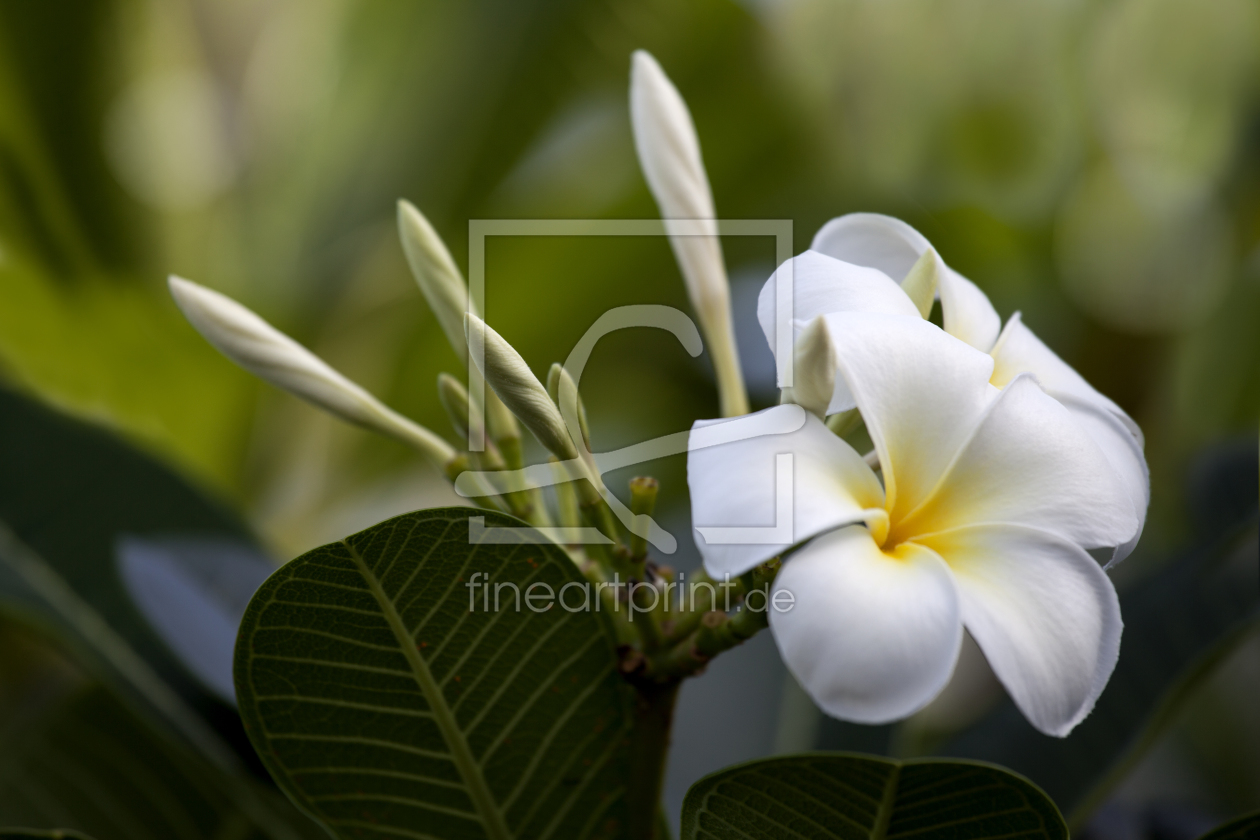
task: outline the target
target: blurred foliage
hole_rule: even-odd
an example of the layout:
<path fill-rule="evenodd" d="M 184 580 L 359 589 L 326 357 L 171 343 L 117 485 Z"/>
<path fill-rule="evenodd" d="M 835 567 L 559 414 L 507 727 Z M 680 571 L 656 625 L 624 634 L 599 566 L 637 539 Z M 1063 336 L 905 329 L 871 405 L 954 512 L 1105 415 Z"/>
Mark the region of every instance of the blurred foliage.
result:
<path fill-rule="evenodd" d="M 1251 268 L 1257 237 L 1256 84 L 1260 16 L 1247 0 L 1221 0 L 1206 11 L 1191 1 L 804 0 L 740 6 L 726 1 L 540 0 L 451 4 L 310 0 L 100 0 L 33 4 L 0 2 L 0 365 L 10 379 L 69 409 L 109 422 L 248 509 L 268 538 L 289 555 L 388 514 L 452 499 L 403 448 L 336 425 L 249 380 L 215 355 L 180 319 L 161 286 L 166 272 L 181 273 L 237 296 L 422 423 L 444 425 L 430 383 L 457 364 L 410 282 L 392 229 L 393 200 L 409 197 L 434 221 L 462 263 L 469 217 L 646 217 L 656 213 L 634 161 L 625 97 L 629 51 L 642 46 L 656 53 L 692 106 L 720 212 L 732 218 L 793 218 L 798 251 L 826 218 L 859 208 L 894 213 L 921 227 L 951 263 L 980 283 L 1005 315 L 1017 310 L 1066 358 L 1134 414 L 1147 430 L 1156 489 L 1151 542 L 1183 535 L 1178 473 L 1198 446 L 1253 422 L 1260 406 L 1260 276 Z M 541 372 L 608 306 L 632 302 L 686 303 L 667 244 L 653 240 L 503 239 L 487 248 L 487 317 Z M 707 373 L 661 337 L 628 332 L 601 345 L 586 385 L 601 445 L 612 446 L 679 428 L 715 410 Z M 773 267 L 770 242 L 727 241 L 733 275 L 753 285 Z M 685 502 L 680 459 L 659 465 L 667 506 Z"/>
<path fill-rule="evenodd" d="M 219 761 L 261 766 L 249 745 L 233 704 L 231 664 L 237 624 L 253 591 L 276 566 L 261 552 L 245 524 L 231 511 L 205 498 L 162 464 L 102 430 L 61 415 L 0 388 L 0 473 L 7 479 L 0 491 L 0 605 L 35 615 L 73 647 L 78 662 L 92 669 L 97 680 Z"/>
<path fill-rule="evenodd" d="M 252 840 L 309 840 L 327 835 L 275 791 L 253 780 L 233 776 L 155 728 L 65 655 L 53 638 L 33 625 L 7 614 L 0 614 L 0 711 L 5 722 L 0 735 L 0 825 L 55 826 L 90 830 L 99 840 L 207 840 L 229 836 Z M 83 837 L 74 831 L 67 834 L 50 833 L 42 836 Z"/>
<path fill-rule="evenodd" d="M 464 266 L 469 218 L 644 218 L 657 214 L 635 162 L 625 101 L 631 49 L 655 53 L 692 107 L 720 214 L 733 218 L 792 218 L 798 252 L 827 218 L 859 209 L 897 214 L 925 233 L 949 263 L 980 284 L 1004 317 L 1016 310 L 1059 354 L 1134 415 L 1146 433 L 1153 481 L 1152 514 L 1139 552 L 1115 573 L 1122 586 L 1147 577 L 1196 534 L 1185 478 L 1195 453 L 1236 433 L 1254 437 L 1260 408 L 1260 65 L 1260 13 L 1251 0 L 745 0 L 479 0 L 455 4 L 352 0 L 0 0 L 0 373 L 10 385 L 114 428 L 243 511 L 282 556 L 291 556 L 406 510 L 455 503 L 444 483 L 405 448 L 336 423 L 236 371 L 185 324 L 165 293 L 164 275 L 177 272 L 241 299 L 397 408 L 436 430 L 446 426 L 432 386 L 439 371 L 462 372 L 408 276 L 393 226 L 394 200 L 410 198 L 434 223 Z M 688 306 L 667 242 L 648 239 L 506 238 L 487 245 L 487 319 L 543 374 L 607 307 L 634 301 Z M 600 450 L 675 431 L 717 411 L 709 373 L 662 334 L 628 330 L 598 346 L 582 387 Z M 737 301 L 749 301 L 774 264 L 770 240 L 725 241 Z M 663 480 L 661 508 L 686 510 L 683 461 L 676 457 L 645 467 Z M 757 401 L 773 400 L 772 383 L 749 375 Z M 762 351 L 751 327 L 749 359 Z"/>
<path fill-rule="evenodd" d="M 1204 836 L 1201 840 L 1254 840 L 1260 836 L 1260 813 L 1252 813 L 1224 825 Z"/>

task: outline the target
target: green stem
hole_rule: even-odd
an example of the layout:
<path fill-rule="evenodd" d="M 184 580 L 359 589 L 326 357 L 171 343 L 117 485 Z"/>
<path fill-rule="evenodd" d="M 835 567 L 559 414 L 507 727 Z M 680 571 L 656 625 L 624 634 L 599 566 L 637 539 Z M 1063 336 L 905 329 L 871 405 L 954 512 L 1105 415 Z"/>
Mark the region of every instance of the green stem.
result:
<path fill-rule="evenodd" d="M 628 584 L 633 594 L 627 601 L 638 607 L 636 619 L 633 623 L 640 634 L 645 652 L 651 652 L 660 647 L 662 641 L 657 621 L 657 609 L 662 595 L 660 590 L 640 577 Z M 655 604 L 649 604 L 648 599 L 649 590 L 654 590 L 656 594 Z M 639 564 L 641 572 L 644 566 Z"/>
<path fill-rule="evenodd" d="M 653 511 L 659 487 L 657 480 L 650 477 L 635 477 L 629 483 L 631 495 L 631 510 L 635 518 L 635 529 L 643 528 L 643 533 L 632 533 L 630 539 L 630 557 L 638 562 L 647 558 L 648 546 L 646 535 L 646 527 L 641 525 L 643 521 L 638 517 L 649 517 Z"/>
<path fill-rule="evenodd" d="M 678 617 L 673 623 L 668 635 L 668 639 L 674 641 L 687 638 L 694 633 L 705 613 L 713 609 L 725 609 L 727 602 L 734 603 L 744 594 L 743 586 L 739 580 L 727 582 L 715 581 L 702 569 L 684 575 L 679 588 L 681 599 L 678 611 Z M 724 593 L 724 587 L 730 590 L 729 600 Z"/>
<path fill-rule="evenodd" d="M 444 466 L 444 472 L 446 476 L 453 484 L 461 473 L 472 468 L 467 453 L 460 453 L 448 461 Z M 504 501 L 499 496 L 487 495 L 471 497 L 474 504 L 480 507 L 507 513 L 511 512 Z"/>
<path fill-rule="evenodd" d="M 629 809 L 629 821 L 627 837 L 633 840 L 666 840 L 666 836 L 661 834 L 659 815 L 675 703 L 679 686 L 678 680 L 667 683 L 639 682 L 635 685 L 637 693 L 634 714 L 634 733 L 631 757 L 631 776 L 626 796 Z"/>

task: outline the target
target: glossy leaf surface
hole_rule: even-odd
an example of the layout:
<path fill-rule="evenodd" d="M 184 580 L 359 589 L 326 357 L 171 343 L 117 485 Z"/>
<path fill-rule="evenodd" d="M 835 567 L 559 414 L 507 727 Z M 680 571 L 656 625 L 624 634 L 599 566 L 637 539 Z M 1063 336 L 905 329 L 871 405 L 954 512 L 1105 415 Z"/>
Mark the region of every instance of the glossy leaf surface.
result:
<path fill-rule="evenodd" d="M 755 761 L 717 772 L 691 786 L 683 806 L 682 840 L 867 840 L 891 840 L 912 836 L 918 840 L 992 840 L 1013 838 L 1067 840 L 1067 829 L 1053 803 L 1032 783 L 997 767 L 978 763 L 929 760 L 897 761 L 862 755 L 820 753 Z"/>
<path fill-rule="evenodd" d="M 567 604 L 578 605 L 585 581 L 565 552 L 551 544 L 470 544 L 470 518 L 484 516 L 487 527 L 524 526 L 510 517 L 466 508 L 446 508 L 406 514 L 295 559 L 270 578 L 254 596 L 243 620 L 236 655 L 237 692 L 246 729 L 271 773 L 288 793 L 341 837 L 534 838 L 618 837 L 625 830 L 631 690 L 617 672 L 614 636 L 602 613 L 543 607 L 541 595 L 569 585 Z M 488 580 L 495 591 L 469 587 Z"/>

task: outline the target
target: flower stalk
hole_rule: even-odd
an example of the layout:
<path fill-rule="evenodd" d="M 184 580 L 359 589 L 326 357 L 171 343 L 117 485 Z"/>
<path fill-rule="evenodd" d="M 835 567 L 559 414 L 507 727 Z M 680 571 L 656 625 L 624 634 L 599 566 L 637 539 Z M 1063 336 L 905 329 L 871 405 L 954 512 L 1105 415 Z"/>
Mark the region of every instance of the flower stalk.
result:
<path fill-rule="evenodd" d="M 647 558 L 648 546 L 646 537 L 647 529 L 646 520 L 653 512 L 659 487 L 658 481 L 651 477 L 635 477 L 629 483 L 631 498 L 631 510 L 635 517 L 634 527 L 630 539 L 629 549 L 632 562 L 641 563 Z"/>

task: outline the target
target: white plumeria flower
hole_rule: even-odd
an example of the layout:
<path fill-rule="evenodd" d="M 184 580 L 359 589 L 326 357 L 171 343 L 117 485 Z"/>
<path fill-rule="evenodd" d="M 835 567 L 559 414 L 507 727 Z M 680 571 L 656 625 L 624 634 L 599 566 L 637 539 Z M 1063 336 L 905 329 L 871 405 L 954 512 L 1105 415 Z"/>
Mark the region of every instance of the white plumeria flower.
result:
<path fill-rule="evenodd" d="M 698 544 L 710 575 L 738 575 L 794 546 L 774 584 L 795 598 L 791 610 L 770 612 L 770 625 L 787 666 L 819 706 L 834 717 L 877 724 L 905 717 L 928 704 L 950 680 L 966 626 L 1020 710 L 1042 732 L 1063 737 L 1089 713 L 1115 665 L 1122 625 L 1116 593 L 1107 575 L 1084 549 L 1124 543 L 1139 527 L 1130 500 L 1102 450 L 1062 404 L 1049 396 L 1027 375 L 1017 376 L 1000 390 L 991 384 L 995 361 L 919 317 L 862 312 L 827 315 L 840 376 L 865 420 L 882 469 L 883 484 L 861 456 L 812 414 L 792 434 L 756 437 L 689 452 L 688 477 Z M 793 454 L 792 538 L 789 544 L 709 544 L 702 535 L 709 528 L 776 524 L 775 470 L 780 453 Z M 779 406 L 758 414 L 796 411 L 795 406 Z"/>
<path fill-rule="evenodd" d="M 854 213 L 831 220 L 818 231 L 808 251 L 794 259 L 794 309 L 792 320 L 798 332 L 814 318 L 840 312 L 866 312 L 927 316 L 901 288 L 913 266 L 926 254 L 935 263 L 944 332 L 993 357 L 992 385 L 1003 389 L 1020 374 L 1033 374 L 1045 391 L 1065 406 L 1105 453 L 1110 470 L 1122 480 L 1140 527 L 1122 544 L 1114 546 L 1108 567 L 1127 557 L 1140 537 L 1149 501 L 1149 475 L 1143 451 L 1143 436 L 1137 424 L 1110 399 L 1101 394 L 1035 336 L 1016 312 L 1002 329 L 1000 318 L 987 297 L 976 285 L 943 263 L 922 235 L 899 219 L 876 214 Z M 761 291 L 757 316 L 774 351 L 774 276 Z M 828 410 L 829 414 L 854 408 L 853 395 L 839 380 Z"/>

